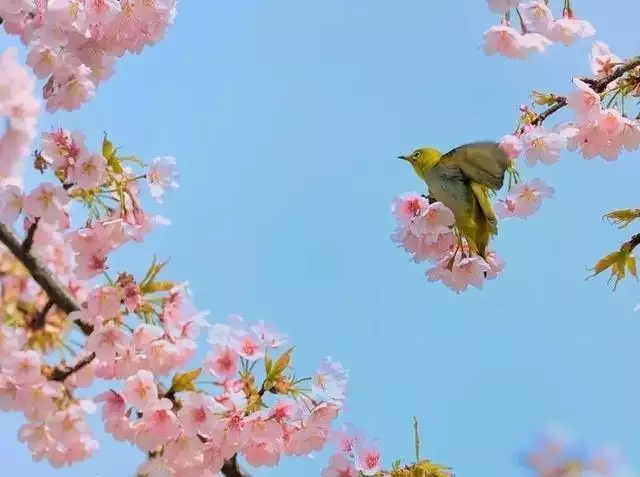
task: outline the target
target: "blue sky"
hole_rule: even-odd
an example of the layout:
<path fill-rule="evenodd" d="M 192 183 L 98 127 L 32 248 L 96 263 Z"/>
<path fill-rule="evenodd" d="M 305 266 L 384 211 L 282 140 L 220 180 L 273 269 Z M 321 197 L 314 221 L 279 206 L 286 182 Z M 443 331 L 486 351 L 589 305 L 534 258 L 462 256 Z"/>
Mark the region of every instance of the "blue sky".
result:
<path fill-rule="evenodd" d="M 518 104 L 526 101 L 529 89 L 569 91 L 571 75 L 587 74 L 591 39 L 569 49 L 559 46 L 525 63 L 484 56 L 479 47 L 483 31 L 496 21 L 482 1 L 462 2 L 325 0 L 321 2 L 243 0 L 232 2 L 182 2 L 176 24 L 163 42 L 139 55 L 118 62 L 116 75 L 101 87 L 95 100 L 76 113 L 41 117 L 40 126 L 80 127 L 97 147 L 104 129 L 123 150 L 149 160 L 158 155 L 174 155 L 180 163 L 181 186 L 159 211 L 174 222 L 170 228 L 160 229 L 143 245 L 132 245 L 118 255 L 119 265 L 140 274 L 154 253 L 171 260 L 170 277 L 189 280 L 199 307 L 211 310 L 214 322 L 236 312 L 251 320 L 267 319 L 289 335 L 298 348 L 293 362 L 299 374 L 311 374 L 322 357 L 330 354 L 350 369 L 351 385 L 345 418 L 381 440 L 386 462 L 412 456 L 412 415 L 421 421 L 423 455 L 453 467 L 460 477 L 528 476 L 516 460 L 548 420 L 561 421 L 589 443 L 616 443 L 639 470 L 640 418 L 639 352 L 640 316 L 631 311 L 640 298 L 640 287 L 630 280 L 611 293 L 603 277 L 585 281 L 588 266 L 631 234 L 603 224 L 600 217 L 612 208 L 637 206 L 638 153 L 625 155 L 617 163 L 587 162 L 570 153 L 554 166 L 521 169 L 527 177 L 542 177 L 557 189 L 556 197 L 529 220 L 503 222 L 495 245 L 508 264 L 502 276 L 484 289 L 457 296 L 438 284 L 426 284 L 423 266 L 413 264 L 388 238 L 394 226 L 389 210 L 394 195 L 422 187 L 407 165 L 394 158 L 422 144 L 446 149 L 468 141 L 498 137 L 514 129 Z M 0 443 L 10 475 L 56 475 L 70 477 L 121 477 L 131 475 L 143 456 L 127 445 L 113 443 L 100 431 L 101 451 L 90 461 L 62 471 L 31 463 L 29 452 L 14 437 L 22 417 L 3 413 Z M 622 57 L 638 53 L 640 41 L 633 32 L 640 14 L 640 4 L 632 0 L 618 0 L 605 9 L 599 1 L 575 1 L 574 12 L 592 21 L 598 36 Z M 314 458 L 285 458 L 280 468 L 256 470 L 256 477 L 319 475 L 327 455 Z M 1 34 L 0 48 L 17 43 Z"/>

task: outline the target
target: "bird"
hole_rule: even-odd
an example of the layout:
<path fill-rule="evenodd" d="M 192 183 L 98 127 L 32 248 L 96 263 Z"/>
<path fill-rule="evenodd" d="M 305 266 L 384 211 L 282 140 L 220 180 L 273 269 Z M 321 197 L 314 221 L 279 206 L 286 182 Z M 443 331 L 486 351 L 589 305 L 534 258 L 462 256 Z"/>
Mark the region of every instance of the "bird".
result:
<path fill-rule="evenodd" d="M 406 156 L 397 156 L 412 165 L 415 172 L 428 186 L 430 198 L 441 203 L 452 211 L 455 219 L 455 225 L 459 232 L 466 240 L 470 250 L 486 260 L 488 244 L 491 238 L 498 234 L 497 219 L 489 198 L 489 190 L 498 191 L 503 187 L 505 174 L 511 166 L 511 160 L 507 153 L 495 142 L 486 141 L 464 144 L 444 154 L 433 148 L 419 148 Z"/>

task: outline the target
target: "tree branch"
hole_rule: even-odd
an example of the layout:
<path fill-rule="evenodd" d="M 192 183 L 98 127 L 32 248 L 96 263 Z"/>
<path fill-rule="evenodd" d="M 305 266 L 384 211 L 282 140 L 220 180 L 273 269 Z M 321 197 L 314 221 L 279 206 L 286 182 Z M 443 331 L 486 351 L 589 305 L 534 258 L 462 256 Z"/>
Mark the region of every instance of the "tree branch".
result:
<path fill-rule="evenodd" d="M 630 240 L 624 243 L 621 247 L 621 249 L 628 249 L 629 252 L 633 251 L 639 244 L 640 246 L 640 233 L 637 233 L 632 236 Z"/>
<path fill-rule="evenodd" d="M 33 320 L 31 324 L 31 328 L 35 330 L 41 329 L 45 327 L 46 321 L 46 317 L 49 312 L 54 305 L 54 301 L 50 299 L 41 311 L 37 313 Z"/>
<path fill-rule="evenodd" d="M 227 477 L 251 477 L 251 475 L 247 473 L 240 469 L 239 464 L 238 466 L 236 455 L 233 456 L 233 457 L 225 462 L 221 470 L 222 474 Z"/>
<path fill-rule="evenodd" d="M 640 57 L 636 57 L 624 63 L 614 70 L 608 75 L 603 78 L 596 80 L 589 78 L 581 78 L 581 80 L 590 85 L 591 88 L 598 94 L 603 93 L 608 85 L 622 76 L 626 73 L 640 66 Z M 567 105 L 567 97 L 557 97 L 557 98 L 555 103 L 537 116 L 536 118 L 531 121 L 531 125 L 538 126 L 542 124 L 544 120 Z M 519 132 L 521 133 L 523 129 L 521 128 Z"/>
<path fill-rule="evenodd" d="M 66 378 L 73 374 L 92 362 L 95 357 L 95 353 L 91 353 L 82 359 L 72 366 L 60 366 L 53 368 L 49 379 L 53 381 L 63 382 Z"/>
<path fill-rule="evenodd" d="M 37 282 L 48 295 L 52 302 L 61 310 L 68 314 L 80 310 L 80 306 L 65 287 L 55 278 L 51 272 L 41 260 L 30 252 L 24 250 L 19 239 L 7 225 L 0 223 L 0 240 L 29 271 L 34 280 Z M 73 321 L 81 330 L 85 335 L 89 335 L 93 332 L 93 327 L 78 320 Z"/>
<path fill-rule="evenodd" d="M 25 239 L 22 244 L 22 248 L 24 252 L 29 252 L 33 244 L 35 234 L 40 219 L 36 218 L 28 230 L 27 235 Z"/>

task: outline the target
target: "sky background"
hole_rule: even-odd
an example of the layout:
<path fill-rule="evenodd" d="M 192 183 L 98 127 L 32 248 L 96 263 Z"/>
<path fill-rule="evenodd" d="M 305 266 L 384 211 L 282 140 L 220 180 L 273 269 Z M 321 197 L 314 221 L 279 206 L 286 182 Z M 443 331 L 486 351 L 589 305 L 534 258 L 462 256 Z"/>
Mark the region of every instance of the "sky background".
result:
<path fill-rule="evenodd" d="M 211 321 L 223 321 L 234 312 L 251 321 L 265 319 L 290 336 L 297 349 L 293 363 L 298 375 L 311 375 L 324 355 L 340 360 L 350 371 L 350 390 L 344 418 L 381 441 L 385 464 L 412 457 L 412 415 L 422 424 L 422 455 L 453 467 L 459 477 L 527 476 L 517 460 L 546 422 L 558 420 L 591 445 L 616 443 L 635 468 L 640 470 L 640 384 L 640 315 L 631 311 L 640 300 L 639 284 L 625 281 L 614 294 L 602 276 L 586 281 L 587 267 L 628 238 L 633 230 L 618 231 L 600 219 L 610 209 L 636 206 L 640 154 L 626 154 L 613 164 L 565 153 L 558 165 L 521 169 L 526 178 L 540 177 L 556 188 L 557 196 L 529 220 L 503 221 L 494 246 L 508 263 L 505 271 L 482 291 L 473 290 L 458 296 L 439 284 L 426 283 L 423 265 L 414 264 L 388 239 L 395 226 L 389 208 L 394 195 L 423 188 L 408 166 L 395 157 L 423 145 L 447 149 L 468 141 L 497 138 L 514 130 L 518 104 L 527 101 L 530 89 L 567 93 L 572 75 L 589 75 L 588 56 L 594 37 L 567 48 L 558 45 L 526 62 L 484 56 L 480 48 L 482 33 L 497 21 L 482 1 L 447 2 L 370 0 L 270 1 L 247 0 L 222 2 L 181 2 L 176 23 L 161 44 L 118 62 L 116 75 L 100 87 L 97 98 L 76 113 L 41 117 L 40 127 L 82 128 L 96 150 L 105 129 L 122 150 L 149 160 L 158 155 L 174 155 L 179 162 L 181 188 L 169 194 L 162 208 L 153 207 L 174 223 L 158 230 L 142 245 L 130 245 L 118 253 L 112 268 L 142 273 L 154 254 L 171 260 L 166 277 L 189 281 L 199 308 L 211 310 Z M 15 439 L 22 416 L 3 413 L 0 449 L 8 475 L 57 475 L 61 477 L 131 477 L 143 455 L 126 444 L 112 442 L 95 422 L 101 449 L 92 460 L 62 471 L 31 462 L 29 451 Z M 640 38 L 635 33 L 640 6 L 635 0 L 577 1 L 575 13 L 592 21 L 599 38 L 624 58 L 640 51 Z M 279 468 L 254 470 L 255 477 L 318 476 L 328 457 L 325 452 L 313 458 L 284 458 Z M 0 50 L 18 42 L 1 33 Z"/>

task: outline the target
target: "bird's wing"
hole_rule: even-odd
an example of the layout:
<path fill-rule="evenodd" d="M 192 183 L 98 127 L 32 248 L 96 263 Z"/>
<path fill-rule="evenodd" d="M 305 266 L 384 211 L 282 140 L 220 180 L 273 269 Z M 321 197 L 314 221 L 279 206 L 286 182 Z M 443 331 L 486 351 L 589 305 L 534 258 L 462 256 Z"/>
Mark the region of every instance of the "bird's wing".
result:
<path fill-rule="evenodd" d="M 434 169 L 440 176 L 449 180 L 465 180 L 472 181 L 494 190 L 498 190 L 502 188 L 504 181 L 504 176 L 511 162 L 507 154 L 494 142 L 476 142 L 460 146 L 444 154 Z"/>
<path fill-rule="evenodd" d="M 489 231 L 496 236 L 498 232 L 497 227 L 497 219 L 489 198 L 486 188 L 475 182 L 471 182 L 470 186 L 473 194 L 475 197 L 477 206 L 479 206 L 487 221 L 489 227 Z"/>

